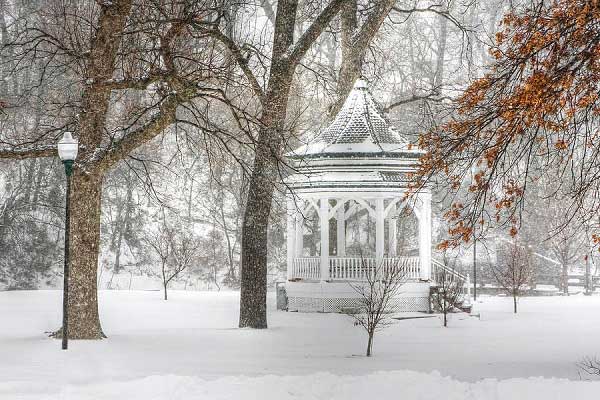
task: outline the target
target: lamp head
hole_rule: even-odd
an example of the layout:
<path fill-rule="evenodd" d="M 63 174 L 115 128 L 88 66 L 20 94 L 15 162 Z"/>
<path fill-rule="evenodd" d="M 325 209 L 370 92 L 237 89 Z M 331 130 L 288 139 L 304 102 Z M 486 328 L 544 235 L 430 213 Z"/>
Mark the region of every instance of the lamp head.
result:
<path fill-rule="evenodd" d="M 63 137 L 58 143 L 58 154 L 60 158 L 63 162 L 68 161 L 73 161 L 76 159 L 78 152 L 78 140 L 72 137 L 71 131 L 65 132 Z"/>

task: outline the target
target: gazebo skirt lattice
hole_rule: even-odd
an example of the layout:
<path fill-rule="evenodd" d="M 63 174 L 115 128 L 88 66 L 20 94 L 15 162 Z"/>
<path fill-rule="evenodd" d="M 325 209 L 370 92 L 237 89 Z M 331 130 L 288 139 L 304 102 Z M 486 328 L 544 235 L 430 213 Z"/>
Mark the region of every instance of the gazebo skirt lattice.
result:
<path fill-rule="evenodd" d="M 361 298 L 348 282 L 341 281 L 329 282 L 289 282 L 285 284 L 288 301 L 288 311 L 309 312 L 342 312 L 358 308 L 360 304 Z M 430 308 L 429 303 L 429 282 L 422 282 L 414 281 L 403 284 L 397 296 L 394 297 L 388 307 L 391 312 L 428 312 Z M 351 284 L 356 285 L 356 281 Z"/>
<path fill-rule="evenodd" d="M 356 298 L 325 298 L 303 297 L 288 297 L 288 311 L 311 312 L 329 312 L 338 313 L 358 308 L 360 305 L 360 299 Z M 429 312 L 429 297 L 399 297 L 392 300 L 389 308 L 391 312 Z"/>

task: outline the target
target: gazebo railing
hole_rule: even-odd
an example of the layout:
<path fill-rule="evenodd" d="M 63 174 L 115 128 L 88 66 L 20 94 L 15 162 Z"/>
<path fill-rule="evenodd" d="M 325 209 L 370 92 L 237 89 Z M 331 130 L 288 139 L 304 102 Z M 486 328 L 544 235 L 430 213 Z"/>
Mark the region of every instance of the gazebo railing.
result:
<path fill-rule="evenodd" d="M 414 279 L 416 280 L 421 278 L 420 263 L 420 257 L 416 256 L 414 257 L 399 257 L 399 263 L 400 267 L 405 269 L 406 273 L 406 279 Z"/>
<path fill-rule="evenodd" d="M 377 262 L 376 258 L 345 257 L 329 257 L 329 279 L 334 280 L 366 280 L 367 274 L 377 268 Z M 316 280 L 320 279 L 320 257 L 300 257 L 294 259 L 291 279 L 299 279 Z M 409 280 L 420 279 L 420 261 L 419 257 L 387 257 L 383 259 L 383 268 L 400 268 L 405 270 L 405 278 Z"/>
<path fill-rule="evenodd" d="M 329 259 L 330 267 L 330 279 L 353 280 L 365 280 L 368 273 L 377 268 L 377 260 L 374 258 L 366 258 L 362 259 L 357 257 L 332 257 Z M 419 257 L 387 257 L 383 259 L 383 269 L 394 268 L 405 269 L 405 278 L 410 280 L 420 278 L 420 261 Z"/>
<path fill-rule="evenodd" d="M 364 259 L 353 257 L 337 257 L 329 259 L 330 269 L 330 279 L 346 279 L 359 280 L 364 279 L 366 273 L 365 269 L 372 269 L 375 265 L 375 259 L 369 258 Z"/>
<path fill-rule="evenodd" d="M 299 257 L 294 259 L 292 272 L 291 276 L 294 280 L 296 278 L 305 279 L 320 279 L 320 257 Z"/>

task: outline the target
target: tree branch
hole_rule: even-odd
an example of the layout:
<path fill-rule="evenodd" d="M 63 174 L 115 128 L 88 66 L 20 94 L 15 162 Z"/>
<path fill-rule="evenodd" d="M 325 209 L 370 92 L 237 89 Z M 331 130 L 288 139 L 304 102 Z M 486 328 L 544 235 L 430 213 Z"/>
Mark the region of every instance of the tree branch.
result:
<path fill-rule="evenodd" d="M 433 93 L 425 95 L 420 95 L 414 94 L 409 97 L 395 102 L 384 108 L 384 112 L 388 112 L 395 108 L 412 102 L 424 100 L 431 101 L 436 103 L 440 103 L 444 101 L 451 101 L 453 98 L 446 96 L 440 96 L 436 93 Z"/>
<path fill-rule="evenodd" d="M 353 40 L 355 47 L 362 49 L 366 49 L 367 46 L 378 31 L 396 2 L 396 0 L 387 0 L 379 2 L 375 8 L 370 14 L 367 20 L 365 21 L 360 30 L 355 36 Z"/>
<path fill-rule="evenodd" d="M 471 30 L 460 23 L 450 12 L 446 10 L 444 11 L 436 9 L 442 5 L 431 5 L 425 8 L 419 8 L 417 7 L 409 9 L 402 9 L 396 6 L 392 7 L 391 6 L 391 10 L 404 14 L 421 13 L 431 12 L 437 14 L 442 17 L 449 21 L 458 28 L 463 31 L 469 31 Z"/>
<path fill-rule="evenodd" d="M 321 12 L 315 20 L 299 39 L 291 51 L 289 58 L 291 65 L 296 65 L 306 53 L 311 46 L 321 34 L 340 10 L 342 7 L 348 0 L 332 0 Z"/>
<path fill-rule="evenodd" d="M 165 71 L 161 71 L 159 72 L 150 74 L 150 75 L 144 78 L 134 79 L 111 79 L 103 82 L 93 83 L 92 84 L 99 89 L 116 90 L 132 89 L 143 90 L 147 89 L 150 85 L 157 82 L 165 79 L 169 74 Z"/>
<path fill-rule="evenodd" d="M 97 160 L 100 170 L 106 170 L 111 167 L 130 153 L 140 146 L 148 142 L 164 130 L 176 120 L 176 111 L 178 106 L 182 100 L 175 94 L 169 94 L 159 107 L 159 111 L 147 123 L 131 132 L 120 140 L 114 143 L 108 148 L 104 154 L 95 154 L 94 158 Z"/>
<path fill-rule="evenodd" d="M 57 156 L 57 149 L 56 144 L 49 144 L 45 145 L 41 145 L 37 146 L 27 145 L 0 146 L 0 159 L 19 159 L 19 160 L 31 158 L 46 157 L 52 157 Z"/>
<path fill-rule="evenodd" d="M 264 94 L 263 89 L 255 75 L 249 66 L 249 60 L 243 55 L 239 46 L 228 36 L 217 29 L 208 29 L 204 27 L 195 26 L 203 32 L 211 36 L 225 45 L 248 80 L 256 96 L 262 101 Z"/>

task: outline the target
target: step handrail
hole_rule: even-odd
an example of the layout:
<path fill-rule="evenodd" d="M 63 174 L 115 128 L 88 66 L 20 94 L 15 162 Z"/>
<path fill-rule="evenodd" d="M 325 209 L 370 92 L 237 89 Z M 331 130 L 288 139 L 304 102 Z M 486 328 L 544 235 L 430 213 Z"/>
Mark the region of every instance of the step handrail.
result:
<path fill-rule="evenodd" d="M 466 282 L 468 278 L 463 274 L 459 272 L 455 269 L 449 266 L 448 266 L 441 262 L 434 259 L 432 259 L 432 272 L 435 272 L 435 269 L 438 268 L 442 269 L 445 272 L 460 279 L 461 279 Z"/>

